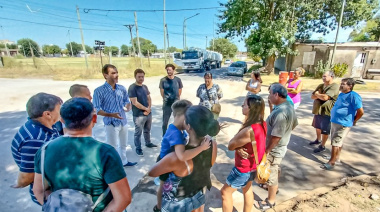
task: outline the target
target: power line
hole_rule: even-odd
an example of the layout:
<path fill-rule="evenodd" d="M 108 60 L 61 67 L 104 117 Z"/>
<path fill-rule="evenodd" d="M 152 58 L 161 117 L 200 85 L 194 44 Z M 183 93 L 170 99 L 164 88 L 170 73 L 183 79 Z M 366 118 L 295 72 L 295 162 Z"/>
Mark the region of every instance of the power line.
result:
<path fill-rule="evenodd" d="M 83 8 L 83 12 L 88 13 L 91 11 L 96 11 L 113 12 L 163 12 L 164 10 L 160 9 L 144 10 L 125 10 L 117 9 L 119 10 L 105 9 L 95 9 Z M 164 11 L 167 12 L 186 11 L 197 10 L 203 10 L 220 9 L 225 7 L 206 7 L 204 8 L 194 8 L 176 9 L 166 10 Z"/>
<path fill-rule="evenodd" d="M 57 27 L 71 29 L 80 29 L 77 27 L 73 27 L 58 25 L 44 23 L 28 21 L 25 20 L 13 19 L 1 17 L 0 18 L 1 19 L 15 21 L 29 23 L 41 25 Z M 106 29 L 96 29 L 86 28 L 88 29 L 84 29 L 82 30 L 95 31 L 127 31 L 125 30 Z"/>

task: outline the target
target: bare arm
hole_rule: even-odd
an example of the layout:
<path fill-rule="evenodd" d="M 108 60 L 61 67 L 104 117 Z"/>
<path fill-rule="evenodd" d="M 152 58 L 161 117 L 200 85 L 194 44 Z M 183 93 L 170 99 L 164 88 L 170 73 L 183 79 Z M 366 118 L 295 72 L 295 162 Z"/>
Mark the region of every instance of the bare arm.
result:
<path fill-rule="evenodd" d="M 32 182 L 33 184 L 34 178 L 34 173 L 19 172 L 17 182 L 17 184 L 15 185 L 10 186 L 13 188 L 22 188 L 27 186 L 31 184 Z"/>
<path fill-rule="evenodd" d="M 251 88 L 249 85 L 250 81 L 248 81 L 246 86 L 246 90 L 256 94 L 260 92 L 261 88 L 261 84 L 262 83 L 258 82 L 257 88 Z"/>
<path fill-rule="evenodd" d="M 179 97 L 180 97 L 182 93 L 182 89 L 179 89 Z"/>
<path fill-rule="evenodd" d="M 246 128 L 237 133 L 230 141 L 228 145 L 228 149 L 231 151 L 241 147 L 245 145 L 246 144 L 251 142 L 250 135 L 251 128 L 250 127 L 246 127 Z"/>
<path fill-rule="evenodd" d="M 216 141 L 212 140 L 213 149 L 212 154 L 211 166 L 212 164 L 213 166 L 216 160 L 217 154 L 217 148 L 218 150 Z"/>
<path fill-rule="evenodd" d="M 131 101 L 134 106 L 141 110 L 143 110 L 147 112 L 149 115 L 150 111 L 150 97 L 148 94 L 148 103 L 149 103 L 148 107 L 146 107 L 137 101 L 137 97 L 130 98 Z"/>
<path fill-rule="evenodd" d="M 325 94 L 320 94 L 318 91 L 314 93 L 314 94 L 316 98 L 321 100 L 326 101 L 330 99 L 330 96 L 329 96 Z"/>
<path fill-rule="evenodd" d="M 354 123 L 355 126 L 356 124 L 356 123 L 364 114 L 364 112 L 363 107 L 361 108 L 359 108 L 356 112 Z"/>
<path fill-rule="evenodd" d="M 293 94 L 297 94 L 300 93 L 303 87 L 303 82 L 301 81 L 297 87 L 296 89 L 292 88 L 287 88 L 288 92 Z"/>
<path fill-rule="evenodd" d="M 127 178 L 124 178 L 114 183 L 108 184 L 112 193 L 113 198 L 112 200 L 105 209 L 104 212 L 121 212 L 131 203 L 131 199 L 132 197 L 130 187 Z"/>
<path fill-rule="evenodd" d="M 159 161 L 149 170 L 148 175 L 151 177 L 157 177 L 163 174 L 176 171 L 176 167 L 177 168 L 175 165 L 176 161 L 179 161 L 178 158 L 174 152 L 171 153 L 167 155 Z M 181 162 L 183 163 L 182 160 Z"/>
<path fill-rule="evenodd" d="M 203 151 L 208 149 L 209 148 L 211 143 L 209 138 L 205 138 L 202 142 L 201 145 L 193 149 L 187 150 L 185 150 L 185 145 L 180 145 L 182 144 L 176 145 L 174 146 L 176 155 L 180 161 L 185 161 L 193 159 L 195 157 Z"/>
<path fill-rule="evenodd" d="M 103 116 L 107 117 L 111 117 L 119 119 L 123 119 L 122 118 L 119 113 L 108 113 L 102 110 L 99 110 L 97 114 Z"/>
<path fill-rule="evenodd" d="M 271 136 L 271 139 L 268 146 L 267 145 L 265 153 L 268 154 L 270 152 L 271 152 L 272 149 L 276 147 L 281 139 L 281 137 Z"/>
<path fill-rule="evenodd" d="M 44 192 L 42 184 L 42 175 L 37 173 L 35 173 L 34 178 L 33 192 L 38 202 L 42 205 L 44 204 Z M 46 191 L 49 187 L 48 182 L 47 184 L 46 179 L 44 182 L 45 189 Z M 50 191 L 47 191 L 47 197 L 50 193 Z"/>

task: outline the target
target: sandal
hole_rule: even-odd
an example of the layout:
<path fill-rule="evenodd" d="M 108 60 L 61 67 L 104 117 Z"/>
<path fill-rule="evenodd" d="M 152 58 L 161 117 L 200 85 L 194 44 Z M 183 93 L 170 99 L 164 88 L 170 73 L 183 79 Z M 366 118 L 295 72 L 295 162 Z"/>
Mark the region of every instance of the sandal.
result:
<path fill-rule="evenodd" d="M 271 204 L 268 199 L 269 198 L 267 198 L 263 201 L 258 202 L 259 206 L 258 208 L 256 204 L 254 204 L 255 208 L 260 210 L 263 211 L 267 210 L 274 207 L 277 204 L 275 203 Z M 267 203 L 265 204 L 263 204 L 263 202 Z"/>
<path fill-rule="evenodd" d="M 322 165 L 321 164 L 320 168 L 326 170 L 330 170 L 334 169 L 334 166 L 333 166 L 328 163 L 326 163 Z"/>

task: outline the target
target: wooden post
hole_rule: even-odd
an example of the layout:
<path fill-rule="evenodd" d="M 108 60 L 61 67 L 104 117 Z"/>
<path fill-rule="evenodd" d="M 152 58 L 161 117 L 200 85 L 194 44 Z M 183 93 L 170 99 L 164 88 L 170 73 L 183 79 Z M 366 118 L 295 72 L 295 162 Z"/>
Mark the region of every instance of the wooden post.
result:
<path fill-rule="evenodd" d="M 150 60 L 150 53 L 148 49 L 148 63 L 149 67 L 151 67 Z"/>

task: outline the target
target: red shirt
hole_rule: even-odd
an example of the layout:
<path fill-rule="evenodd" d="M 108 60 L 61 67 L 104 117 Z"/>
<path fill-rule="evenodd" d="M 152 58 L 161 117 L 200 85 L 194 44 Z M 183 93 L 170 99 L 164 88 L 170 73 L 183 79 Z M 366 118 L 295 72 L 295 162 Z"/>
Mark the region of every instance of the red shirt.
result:
<path fill-rule="evenodd" d="M 252 143 L 251 142 L 244 145 L 243 148 L 247 149 L 247 153 L 251 156 L 247 159 L 242 158 L 235 150 L 235 167 L 242 173 L 247 173 L 256 170 L 256 166 L 254 152 L 252 147 Z M 254 132 L 255 136 L 256 143 L 257 147 L 258 159 L 260 162 L 265 152 L 266 140 L 266 133 L 267 129 L 266 122 L 264 122 L 262 126 L 260 123 L 252 124 L 251 126 Z"/>

